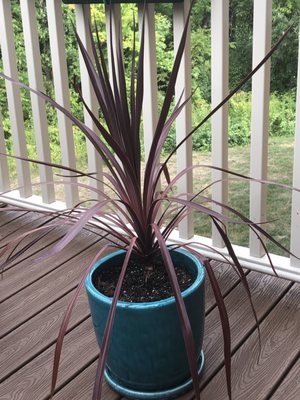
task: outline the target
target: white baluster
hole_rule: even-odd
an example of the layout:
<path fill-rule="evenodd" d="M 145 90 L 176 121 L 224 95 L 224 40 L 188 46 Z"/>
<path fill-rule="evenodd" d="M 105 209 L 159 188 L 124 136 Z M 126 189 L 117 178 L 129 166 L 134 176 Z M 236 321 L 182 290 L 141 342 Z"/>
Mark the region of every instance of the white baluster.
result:
<path fill-rule="evenodd" d="M 76 15 L 76 28 L 80 38 L 92 59 L 93 57 L 90 34 L 89 32 L 90 16 L 90 5 L 75 5 Z M 99 109 L 98 104 L 87 69 L 80 51 L 79 52 L 80 69 L 81 79 L 81 86 L 82 94 L 88 106 L 94 115 L 98 116 Z M 88 168 L 89 172 L 96 172 L 98 180 L 102 178 L 102 164 L 99 153 L 95 149 L 91 142 L 87 140 Z M 87 110 L 84 108 L 84 120 L 86 125 L 95 132 L 98 133 L 97 127 Z M 90 178 L 90 185 L 95 188 L 102 190 L 103 186 L 100 182 Z M 92 197 L 95 197 L 94 192 Z"/>
<path fill-rule="evenodd" d="M 179 99 L 184 89 L 182 100 L 183 101 L 191 94 L 191 54 L 190 33 L 190 29 L 189 27 L 186 44 L 181 64 L 175 89 L 175 101 L 176 103 Z M 174 3 L 173 8 L 174 44 L 174 50 L 176 54 L 185 24 L 186 19 L 190 5 L 190 0 L 184 0 L 184 3 Z M 188 102 L 176 120 L 176 142 L 179 143 L 191 130 L 192 123 L 191 112 L 191 102 Z M 190 138 L 183 144 L 177 152 L 177 172 L 181 171 L 192 164 L 192 140 Z M 181 238 L 188 239 L 192 237 L 194 232 L 193 227 L 193 218 L 191 214 L 179 224 L 179 234 Z M 179 181 L 177 185 L 179 193 L 192 193 L 193 189 L 193 184 L 192 173 L 188 173 Z"/>
<path fill-rule="evenodd" d="M 39 44 L 37 27 L 35 3 L 29 0 L 21 0 L 20 3 L 21 7 L 23 28 L 28 72 L 29 84 L 32 88 L 37 89 L 44 92 L 43 80 L 42 75 L 41 58 Z M 44 100 L 31 92 L 31 99 L 33 119 L 36 142 L 38 160 L 47 162 L 51 162 L 47 118 Z M 54 185 L 48 184 L 41 185 L 43 203 L 51 203 L 55 201 Z M 40 182 L 49 182 L 53 181 L 53 174 L 51 168 L 43 165 L 39 165 Z"/>
<path fill-rule="evenodd" d="M 268 140 L 269 118 L 270 71 L 270 60 L 252 77 L 252 103 L 251 126 L 251 151 L 250 174 L 253 178 L 260 179 L 267 179 L 268 155 Z M 272 0 L 254 0 L 254 6 L 253 29 L 253 58 L 252 63 L 254 68 L 262 59 L 271 48 L 272 16 Z M 250 182 L 250 219 L 255 222 L 259 222 L 266 221 L 266 186 L 256 182 Z M 263 248 L 256 235 L 250 230 L 250 256 L 262 257 L 265 253 Z"/>
<path fill-rule="evenodd" d="M 11 131 L 13 143 L 14 154 L 27 159 L 27 152 L 24 126 L 23 113 L 20 95 L 20 91 L 19 87 L 8 81 L 5 81 L 6 87 L 9 113 L 11 125 Z M 0 40 L 2 55 L 4 73 L 14 79 L 18 80 L 18 76 L 15 47 L 14 42 L 14 37 L 12 25 L 12 18 L 10 5 L 10 1 L 4 0 L 0 0 L 0 14 L 2 17 L 2 21 L 0 21 Z M 29 163 L 24 161 L 16 160 L 16 164 L 18 184 L 20 188 L 20 196 L 25 198 L 31 196 L 32 192 Z"/>
<path fill-rule="evenodd" d="M 5 156 L 0 155 L 0 192 L 3 192 L 9 190 L 10 186 L 9 174 L 8 163 L 7 157 Z M 5 142 L 3 127 L 2 120 L 2 115 L 0 112 L 0 153 L 6 153 L 6 149 Z"/>
<path fill-rule="evenodd" d="M 299 175 L 300 167 L 300 30 L 299 33 L 299 49 L 298 54 L 297 91 L 296 114 L 295 138 L 294 151 L 293 181 L 293 186 L 299 189 L 300 187 L 300 173 Z M 300 193 L 295 191 L 294 191 L 292 195 L 292 202 L 291 225 L 291 242 L 290 249 L 295 255 L 300 256 L 299 237 L 300 239 Z M 300 261 L 294 257 L 291 257 L 291 265 L 299 267 L 300 265 Z"/>
<path fill-rule="evenodd" d="M 139 5 L 139 22 L 140 34 L 141 36 L 141 31 L 143 16 L 145 13 L 144 20 L 144 89 L 143 112 L 143 120 L 147 121 L 144 125 L 144 138 L 145 160 L 147 160 L 152 142 L 158 119 L 157 92 L 157 75 L 156 54 L 155 31 L 154 4 L 148 4 L 144 5 Z"/>
<path fill-rule="evenodd" d="M 212 0 L 211 5 L 211 51 L 212 109 L 216 106 L 225 98 L 228 93 L 229 55 L 229 0 L 220 1 L 216 0 Z M 215 113 L 212 118 L 212 165 L 218 167 L 228 169 L 228 104 L 225 104 L 222 108 Z M 227 177 L 227 173 L 217 170 L 212 170 L 212 182 L 223 180 L 213 185 L 212 190 L 212 199 L 226 205 L 228 201 L 228 182 L 224 181 Z M 224 243 L 214 224 L 212 226 L 212 242 L 215 247 L 223 247 Z M 224 213 L 224 207 L 213 204 L 212 209 L 222 214 Z"/>
<path fill-rule="evenodd" d="M 70 99 L 66 58 L 64 38 L 64 29 L 62 16 L 61 1 L 59 0 L 46 0 L 47 10 L 49 34 L 51 53 L 54 84 L 56 101 L 70 111 Z M 62 113 L 59 111 L 57 112 L 61 151 L 62 151 L 62 161 L 63 165 L 74 168 L 76 167 L 73 133 L 71 121 Z M 69 184 L 65 184 L 65 201 L 68 207 L 71 207 L 78 202 L 78 189 L 75 185 Z M 75 183 L 77 179 L 69 178 L 70 183 Z"/>

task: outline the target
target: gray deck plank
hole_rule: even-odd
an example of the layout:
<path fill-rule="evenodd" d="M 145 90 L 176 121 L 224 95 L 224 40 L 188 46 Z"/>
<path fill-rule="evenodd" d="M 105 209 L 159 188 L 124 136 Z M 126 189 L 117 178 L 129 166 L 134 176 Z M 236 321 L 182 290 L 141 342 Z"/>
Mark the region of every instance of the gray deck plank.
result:
<path fill-rule="evenodd" d="M 236 349 L 246 340 L 248 336 L 255 328 L 255 320 L 246 294 L 243 287 L 240 283 L 225 299 L 226 306 L 229 311 L 229 317 L 232 333 L 232 350 Z M 287 281 L 279 280 L 278 278 L 254 272 L 250 272 L 247 278 L 250 288 L 255 309 L 259 320 L 263 319 L 265 315 L 269 312 L 280 297 L 287 289 L 291 284 Z M 223 340 L 222 329 L 219 320 L 218 310 L 214 309 L 206 318 L 205 325 L 204 343 L 203 347 L 206 359 L 205 369 L 200 381 L 200 388 L 204 387 L 210 380 L 217 370 L 222 367 L 224 362 L 223 351 Z M 191 393 L 180 397 L 180 400 L 188 400 L 194 398 Z M 253 336 L 258 340 L 257 331 L 255 331 Z M 224 388 L 226 385 L 225 378 L 222 383 Z"/>
<path fill-rule="evenodd" d="M 74 292 L 73 291 L 42 311 L 42 312 L 19 327 L 3 338 L 1 342 L 0 363 L 0 383 L 35 357 L 44 350 L 55 342 L 59 332 L 60 325 L 68 304 Z M 89 308 L 87 302 L 86 294 L 83 292 L 78 298 L 75 306 L 67 329 L 70 330 L 81 321 L 89 316 Z"/>
<path fill-rule="evenodd" d="M 226 305 L 228 310 L 232 336 L 232 351 L 240 346 L 255 327 L 255 320 L 245 291 L 241 283 L 233 290 L 225 300 Z M 269 312 L 280 297 L 287 289 L 291 284 L 286 281 L 280 282 L 277 278 L 270 276 L 254 272 L 250 272 L 248 276 L 248 281 L 252 295 L 252 300 L 259 320 L 263 319 L 265 315 Z M 223 338 L 221 326 L 219 320 L 218 310 L 214 309 L 207 317 L 205 323 L 206 323 L 204 341 L 204 351 L 206 355 L 206 366 L 204 374 L 201 380 L 201 386 L 209 380 L 214 373 L 215 369 L 220 367 L 223 362 Z M 257 330 L 254 335 L 257 339 Z"/>
<path fill-rule="evenodd" d="M 211 265 L 214 271 L 219 284 L 222 295 L 224 297 L 239 283 L 239 279 L 236 273 L 231 265 L 222 262 L 216 261 L 211 261 Z M 206 313 L 210 312 L 216 305 L 216 301 L 213 293 L 212 288 L 209 284 L 207 274 L 206 277 L 206 297 L 205 302 Z M 246 270 L 246 275 L 248 272 Z"/>
<path fill-rule="evenodd" d="M 30 249 L 17 263 L 13 264 L 13 267 L 4 272 L 3 278 L 0 282 L 0 303 L 19 291 L 23 288 L 40 279 L 58 267 L 58 265 L 73 257 L 89 245 L 90 241 L 95 241 L 95 236 L 89 232 L 83 232 L 58 255 L 55 259 L 51 258 L 45 261 L 36 261 L 38 257 L 60 238 L 62 237 L 64 231 L 63 227 L 51 232 L 51 235 L 44 238 Z"/>
<path fill-rule="evenodd" d="M 54 347 L 53 345 L 40 355 L 11 376 L 0 385 L 0 396 L 1 400 L 46 400 L 50 393 L 50 389 L 52 365 Z M 58 377 L 57 387 L 64 385 L 68 380 L 72 378 L 76 371 L 83 369 L 92 362 L 98 353 L 98 347 L 90 318 L 66 335 L 63 348 L 60 367 Z"/>
<path fill-rule="evenodd" d="M 26 213 L 23 211 L 7 211 L 7 207 L 0 207 L 0 229 L 2 229 L 14 220 Z"/>
<path fill-rule="evenodd" d="M 271 399 L 274 400 L 297 400 L 300 396 L 299 397 L 300 391 L 300 357 L 279 387 L 272 396 Z"/>
<path fill-rule="evenodd" d="M 37 281 L 26 287 L 2 303 L 0 305 L 1 324 L 0 327 L 0 337 L 2 337 L 41 311 L 52 303 L 56 301 L 74 288 L 80 281 L 84 272 L 88 266 L 88 262 L 92 260 L 99 250 L 98 245 L 98 241 L 90 242 L 88 249 L 86 242 L 77 244 L 77 256 L 70 259 L 69 252 L 63 253 L 60 258 L 56 257 L 55 260 L 47 260 L 47 264 L 51 262 L 55 263 L 60 266 Z"/>
<path fill-rule="evenodd" d="M 53 400 L 65 400 L 69 399 L 76 400 L 91 400 L 92 398 L 94 382 L 95 374 L 96 372 L 97 362 L 95 361 L 72 381 L 64 387 L 54 396 Z M 106 382 L 103 383 L 102 393 L 103 399 L 108 400 L 120 400 L 121 396 L 115 392 L 110 388 Z"/>
<path fill-rule="evenodd" d="M 27 231 L 29 228 L 32 229 L 39 225 L 42 219 L 46 218 L 40 214 L 34 213 L 21 213 L 19 216 L 13 219 L 9 219 L 9 222 L 5 225 L 1 227 L 0 232 L 0 236 L 1 244 L 0 248 L 3 248 L 4 245 L 14 239 L 21 234 Z M 1 217 L 6 214 L 1 211 L 0 216 Z"/>
<path fill-rule="evenodd" d="M 256 332 L 254 333 L 234 355 L 232 360 L 233 366 L 232 386 L 233 392 L 233 398 L 236 400 L 261 400 L 268 399 L 277 381 L 281 379 L 291 360 L 299 353 L 300 343 L 300 284 L 295 284 L 286 295 L 261 324 L 262 348 L 258 362 L 259 349 Z M 224 367 L 203 391 L 203 399 L 224 400 L 225 396 L 224 386 L 225 378 Z M 289 396 L 285 393 L 284 400 Z"/>

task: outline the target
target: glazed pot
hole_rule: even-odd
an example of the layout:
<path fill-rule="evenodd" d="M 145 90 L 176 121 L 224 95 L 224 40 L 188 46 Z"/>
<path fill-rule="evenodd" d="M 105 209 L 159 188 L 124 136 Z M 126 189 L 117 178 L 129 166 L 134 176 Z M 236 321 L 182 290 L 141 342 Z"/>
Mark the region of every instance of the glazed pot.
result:
<path fill-rule="evenodd" d="M 139 399 L 160 399 L 176 397 L 191 389 L 192 385 L 186 352 L 174 297 L 158 301 L 139 303 L 133 303 L 118 301 L 116 314 L 113 328 L 105 374 L 106 379 L 111 386 L 123 396 Z M 198 259 L 183 249 L 178 249 L 171 252 L 173 263 L 181 266 L 190 272 L 195 279 L 192 285 L 182 293 L 190 321 L 195 342 L 198 364 L 198 374 L 202 372 L 204 364 L 204 356 L 202 350 L 202 346 L 204 327 L 204 268 Z M 105 257 L 97 262 L 90 271 L 85 283 L 89 301 L 93 323 L 99 346 L 101 346 L 105 325 L 112 299 L 99 292 L 95 287 L 93 282 L 99 268 L 112 268 L 123 263 L 125 251 L 118 251 Z"/>

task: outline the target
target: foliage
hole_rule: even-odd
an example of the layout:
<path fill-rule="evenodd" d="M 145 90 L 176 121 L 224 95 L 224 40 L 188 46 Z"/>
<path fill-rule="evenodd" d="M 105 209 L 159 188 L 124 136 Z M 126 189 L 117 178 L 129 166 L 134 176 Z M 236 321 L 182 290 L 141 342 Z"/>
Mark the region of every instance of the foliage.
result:
<path fill-rule="evenodd" d="M 210 37 L 210 33 L 208 29 L 199 27 L 191 32 L 191 39 L 192 47 L 191 51 L 192 55 L 192 75 L 193 89 L 197 91 L 197 95 L 209 102 L 210 101 L 211 87 L 210 79 L 211 73 L 211 54 Z"/>
<path fill-rule="evenodd" d="M 253 3 L 246 0 L 231 0 L 230 8 L 230 87 L 234 87 L 251 68 Z M 191 20 L 192 32 L 192 70 L 194 90 L 198 88 L 203 99 L 210 102 L 210 0 L 195 1 Z M 298 46 L 297 28 L 293 28 L 289 38 L 288 44 L 283 44 L 281 51 L 275 54 L 272 59 L 271 91 L 281 93 L 296 87 L 296 69 Z M 168 80 L 168 75 L 171 69 L 173 56 L 172 51 L 172 7 L 168 4 L 156 4 L 156 12 L 158 79 L 159 90 L 165 90 Z M 74 5 L 63 5 L 63 11 L 64 27 L 66 32 L 65 41 L 69 78 L 71 83 L 71 102 L 74 107 L 78 101 L 78 97 L 73 89 L 74 83 L 79 75 L 78 52 L 72 25 L 74 18 Z M 36 0 L 37 17 L 45 90 L 47 94 L 53 97 L 54 93 L 48 30 L 45 24 L 46 18 L 46 0 Z M 290 0 L 283 2 L 279 0 L 273 0 L 273 39 L 277 38 L 292 18 L 295 18 L 300 9 L 299 0 Z M 27 82 L 26 62 L 19 1 L 11 0 L 16 52 L 18 64 L 19 78 L 22 82 Z M 122 17 L 125 22 L 123 26 L 123 43 L 125 58 L 125 65 L 130 65 L 130 56 L 132 48 L 132 16 L 136 11 L 136 7 L 130 4 L 122 6 Z M 92 16 L 99 26 L 101 40 L 105 40 L 104 17 L 104 10 L 103 5 L 92 5 Z M 31 106 L 28 93 L 22 90 L 23 108 L 25 121 L 30 123 L 31 115 Z M 8 118 L 4 83 L 0 84 L 0 106 L 4 119 Z M 55 125 L 56 119 L 55 112 L 48 109 L 49 123 Z M 244 90 L 250 90 L 250 84 L 244 86 Z"/>
<path fill-rule="evenodd" d="M 234 87 L 251 68 L 252 52 L 253 2 L 246 0 L 232 0 L 230 3 L 230 41 L 231 45 L 230 56 L 230 64 L 231 68 L 230 77 L 230 86 Z M 271 91 L 284 92 L 296 87 L 296 80 L 298 45 L 298 34 L 297 23 L 294 27 L 289 37 L 288 43 L 283 44 L 281 51 L 273 55 L 271 66 Z M 299 0 L 290 0 L 286 1 L 278 0 L 273 0 L 272 31 L 272 40 L 274 41 L 292 21 L 296 21 L 299 16 L 300 6 Z M 250 91 L 250 82 L 246 88 Z M 242 58 L 243 62 L 239 62 Z"/>
<path fill-rule="evenodd" d="M 296 94 L 295 89 L 289 92 L 284 94 L 277 93 L 273 93 L 271 96 L 270 105 L 270 136 L 290 136 L 294 135 L 295 127 L 295 120 L 296 112 L 295 108 L 296 104 Z"/>
<path fill-rule="evenodd" d="M 244 145 L 250 143 L 251 123 L 251 92 L 240 91 L 229 101 L 229 117 L 228 140 L 229 146 Z M 270 97 L 269 120 L 269 136 L 290 136 L 294 135 L 296 94 L 294 90 L 282 94 L 278 93 L 272 93 Z M 211 128 L 209 122 L 193 135 L 193 150 L 198 151 L 211 151 Z M 196 93 L 193 98 L 193 122 L 203 119 L 210 109 L 210 104 L 202 98 Z M 175 129 L 171 129 L 170 133 L 165 143 L 164 151 L 169 152 L 175 147 L 176 143 Z"/>
<path fill-rule="evenodd" d="M 168 82 L 168 77 L 173 65 L 173 53 L 170 46 L 170 36 L 171 26 L 170 21 L 167 17 L 162 14 L 157 14 L 155 22 L 156 31 L 157 55 L 157 83 L 159 91 L 164 91 L 166 88 L 166 82 Z"/>

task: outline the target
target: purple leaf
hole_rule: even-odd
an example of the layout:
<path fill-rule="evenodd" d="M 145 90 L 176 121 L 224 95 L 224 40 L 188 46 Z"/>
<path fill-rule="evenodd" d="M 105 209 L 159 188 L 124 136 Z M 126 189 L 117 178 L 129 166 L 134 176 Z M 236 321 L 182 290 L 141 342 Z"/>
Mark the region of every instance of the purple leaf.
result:
<path fill-rule="evenodd" d="M 124 279 L 131 254 L 133 250 L 135 244 L 136 238 L 133 238 L 131 241 L 126 253 L 126 255 L 122 266 L 121 271 L 112 301 L 104 331 L 101 349 L 97 367 L 95 383 L 93 394 L 93 400 L 101 400 L 102 383 L 104 371 L 105 366 L 108 354 L 109 346 L 116 310 L 117 302 L 120 295 L 121 289 Z"/>
<path fill-rule="evenodd" d="M 163 259 L 168 275 L 171 286 L 175 297 L 177 309 L 182 331 L 187 354 L 190 370 L 193 382 L 194 392 L 195 390 L 196 399 L 200 400 L 199 379 L 197 369 L 196 350 L 192 331 L 186 309 L 177 279 L 173 263 L 168 249 L 164 239 L 160 232 L 159 228 L 154 224 L 152 224 L 156 236 L 159 244 L 159 246 Z"/>

